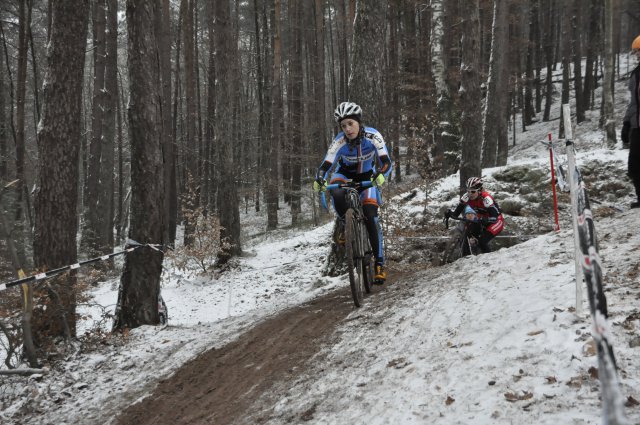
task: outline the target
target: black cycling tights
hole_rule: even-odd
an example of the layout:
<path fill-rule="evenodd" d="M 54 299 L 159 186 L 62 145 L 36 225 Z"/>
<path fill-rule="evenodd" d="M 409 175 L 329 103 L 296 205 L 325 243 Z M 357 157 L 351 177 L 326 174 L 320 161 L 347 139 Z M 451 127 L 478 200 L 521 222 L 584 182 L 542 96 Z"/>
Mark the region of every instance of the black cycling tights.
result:
<path fill-rule="evenodd" d="M 381 245 L 381 239 L 376 220 L 378 213 L 378 205 L 367 204 L 363 206 L 363 211 L 365 218 L 365 225 L 369 235 L 369 239 L 378 263 L 382 263 L 383 261 Z M 345 198 L 343 189 L 332 189 L 331 193 L 336 211 L 340 218 L 344 218 L 344 214 L 346 213 L 348 206 Z"/>
<path fill-rule="evenodd" d="M 489 245 L 489 242 L 494 238 L 493 234 L 486 230 L 484 230 L 483 234 L 478 240 L 479 246 L 482 252 L 484 253 L 488 253 L 492 251 Z"/>
<path fill-rule="evenodd" d="M 640 128 L 633 128 L 630 132 L 630 144 L 628 162 L 628 173 L 635 188 L 637 200 L 640 201 Z"/>

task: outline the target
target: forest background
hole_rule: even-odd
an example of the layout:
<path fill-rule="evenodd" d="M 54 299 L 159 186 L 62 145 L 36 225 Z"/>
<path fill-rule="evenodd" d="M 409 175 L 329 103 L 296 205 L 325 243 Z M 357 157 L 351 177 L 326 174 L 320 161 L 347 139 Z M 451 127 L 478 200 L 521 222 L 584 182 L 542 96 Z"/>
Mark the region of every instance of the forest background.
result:
<path fill-rule="evenodd" d="M 364 107 L 364 122 L 382 132 L 394 159 L 394 183 L 416 172 L 426 181 L 460 171 L 460 182 L 486 168 L 505 164 L 508 151 L 534 121 L 558 120 L 562 138 L 562 117 L 550 117 L 551 106 L 575 97 L 576 122 L 584 121 L 586 110 L 599 109 L 608 144 L 613 149 L 621 119 L 613 115 L 613 82 L 626 77 L 631 69 L 620 66 L 619 53 L 626 53 L 640 26 L 640 18 L 631 0 L 494 0 L 452 1 L 264 0 L 230 1 L 4 0 L 0 6 L 0 167 L 2 227 L 0 277 L 4 281 L 25 272 L 48 270 L 112 252 L 129 238 L 143 244 L 187 247 L 186 256 L 215 251 L 217 268 L 242 251 L 240 210 L 251 208 L 267 217 L 266 231 L 323 220 L 309 185 L 336 129 L 331 113 L 338 102 L 351 99 Z M 75 337 L 76 304 L 90 281 L 69 273 L 52 280 L 35 293 L 28 285 L 1 298 L 2 321 L 22 328 L 30 364 L 36 365 L 55 337 Z M 164 252 L 145 246 L 127 255 L 114 327 L 119 330 L 158 322 L 159 283 Z M 556 67 L 562 67 L 562 91 L 556 92 L 552 81 Z M 2 326 L 7 338 L 21 333 Z"/>

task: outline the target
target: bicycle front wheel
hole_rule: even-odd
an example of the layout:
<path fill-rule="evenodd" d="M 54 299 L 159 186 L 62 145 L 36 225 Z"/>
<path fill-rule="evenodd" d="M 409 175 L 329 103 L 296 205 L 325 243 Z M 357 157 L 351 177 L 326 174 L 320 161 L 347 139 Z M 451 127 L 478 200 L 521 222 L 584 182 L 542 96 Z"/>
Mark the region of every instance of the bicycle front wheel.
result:
<path fill-rule="evenodd" d="M 364 290 L 363 261 L 360 243 L 359 227 L 354 209 L 348 209 L 345 218 L 345 240 L 346 260 L 349 276 L 351 290 L 355 306 L 359 307 L 363 304 Z"/>
<path fill-rule="evenodd" d="M 369 239 L 368 232 L 363 222 L 360 222 L 360 228 L 361 238 L 363 249 L 362 271 L 363 277 L 364 288 L 367 294 L 371 293 L 371 288 L 374 282 L 374 278 L 375 260 Z"/>

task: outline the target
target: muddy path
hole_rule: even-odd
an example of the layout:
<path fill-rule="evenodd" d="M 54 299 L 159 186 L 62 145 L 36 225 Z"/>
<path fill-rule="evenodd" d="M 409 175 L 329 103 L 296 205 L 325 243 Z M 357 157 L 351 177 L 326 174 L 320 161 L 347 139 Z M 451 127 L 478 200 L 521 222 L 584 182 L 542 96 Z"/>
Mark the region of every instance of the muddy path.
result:
<path fill-rule="evenodd" d="M 160 382 L 151 395 L 140 402 L 126 408 L 116 420 L 117 424 L 230 424 L 247 414 L 251 404 L 276 384 L 285 382 L 299 375 L 309 361 L 324 345 L 330 342 L 335 327 L 355 310 L 350 291 L 347 287 L 286 311 L 259 324 L 239 337 L 235 342 L 223 347 L 207 351 L 182 367 L 172 376 Z M 375 287 L 370 297 L 376 297 L 377 293 L 385 291 L 385 287 Z"/>

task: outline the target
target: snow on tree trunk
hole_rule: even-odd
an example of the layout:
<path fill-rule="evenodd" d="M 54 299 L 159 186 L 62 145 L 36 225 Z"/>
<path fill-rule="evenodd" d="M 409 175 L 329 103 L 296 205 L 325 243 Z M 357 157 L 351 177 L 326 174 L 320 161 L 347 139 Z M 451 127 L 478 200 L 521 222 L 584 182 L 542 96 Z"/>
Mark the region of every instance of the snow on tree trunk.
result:
<path fill-rule="evenodd" d="M 446 80 L 446 72 L 445 55 L 443 51 L 444 23 L 445 20 L 443 0 L 431 0 L 431 4 L 430 8 L 432 13 L 431 42 L 431 61 L 432 73 L 434 77 L 436 91 L 438 98 L 444 96 L 449 98 L 448 86 Z"/>

